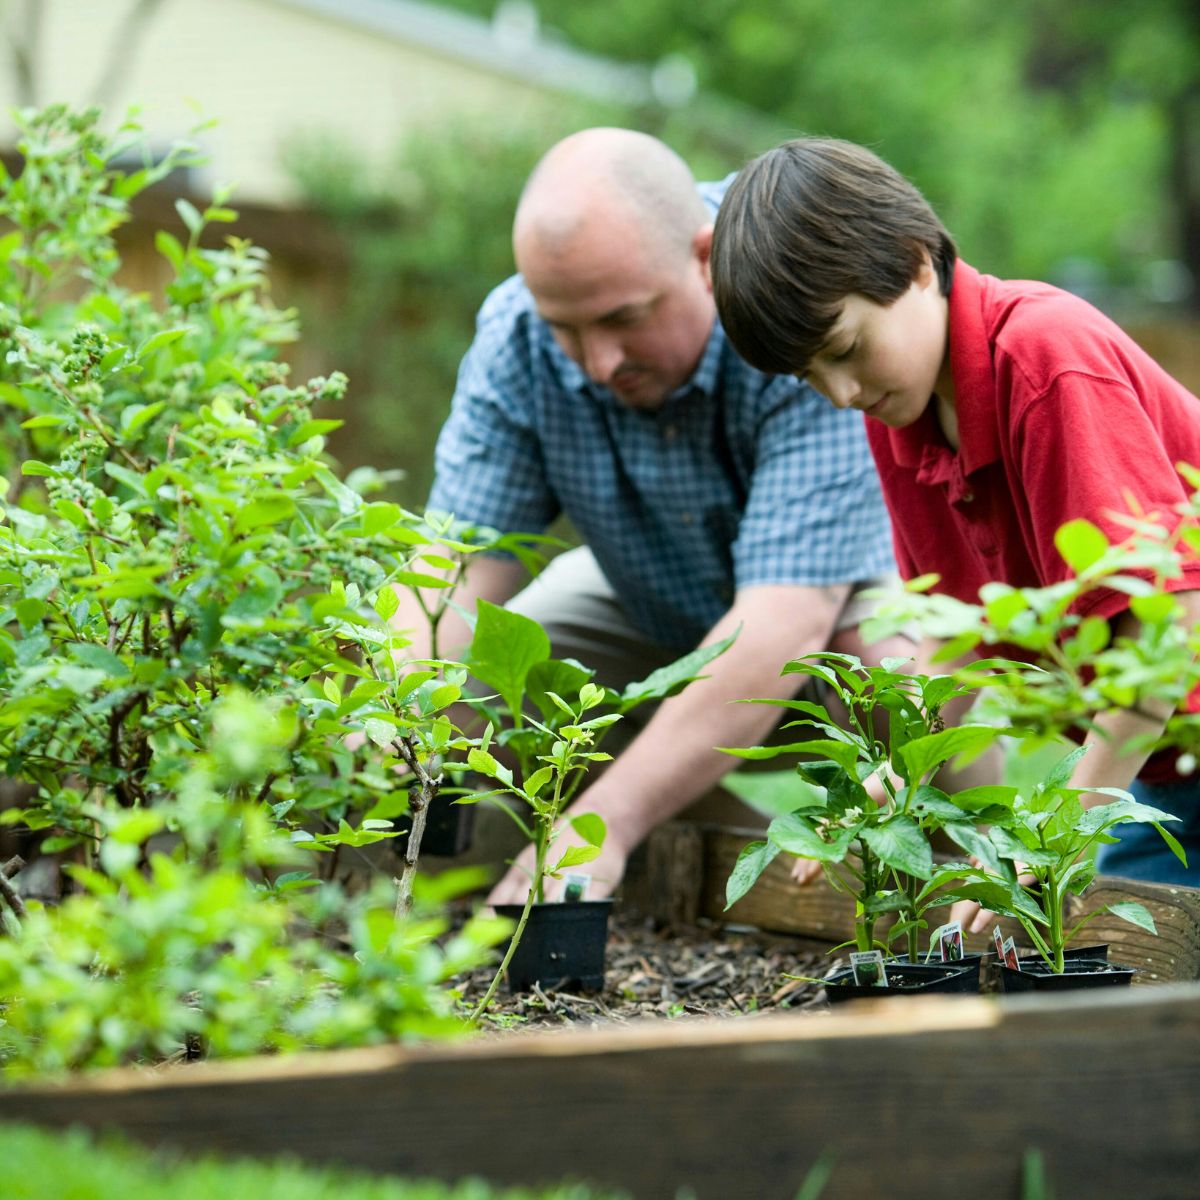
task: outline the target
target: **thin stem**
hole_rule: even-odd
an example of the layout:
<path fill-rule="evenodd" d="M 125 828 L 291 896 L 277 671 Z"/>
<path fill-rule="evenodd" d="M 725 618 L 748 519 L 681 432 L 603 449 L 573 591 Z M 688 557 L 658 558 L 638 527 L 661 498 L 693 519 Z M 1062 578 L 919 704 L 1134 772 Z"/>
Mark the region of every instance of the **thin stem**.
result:
<path fill-rule="evenodd" d="M 410 808 L 412 823 L 406 842 L 401 875 L 395 881 L 397 888 L 395 919 L 399 923 L 411 912 L 413 887 L 419 858 L 420 847 L 427 820 L 429 806 L 437 796 L 442 780 L 442 775 L 432 776 L 420 762 L 411 739 L 406 736 L 396 739 L 395 747 L 418 781 L 417 796 L 411 800 Z"/>

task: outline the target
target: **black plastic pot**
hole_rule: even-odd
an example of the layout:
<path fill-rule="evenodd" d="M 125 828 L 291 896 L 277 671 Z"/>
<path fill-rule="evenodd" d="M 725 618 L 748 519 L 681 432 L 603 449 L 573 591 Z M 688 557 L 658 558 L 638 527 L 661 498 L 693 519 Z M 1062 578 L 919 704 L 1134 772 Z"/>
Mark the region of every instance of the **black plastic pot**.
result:
<path fill-rule="evenodd" d="M 603 986 L 607 925 L 612 899 L 567 903 L 535 903 L 507 972 L 507 982 L 510 992 L 528 991 L 534 984 L 547 988 L 598 990 Z M 519 921 L 523 904 L 495 905 L 495 911 L 500 915 Z"/>
<path fill-rule="evenodd" d="M 871 999 L 930 994 L 976 994 L 979 989 L 980 956 L 970 956 L 956 963 L 915 964 L 896 960 L 887 961 L 885 965 L 889 986 L 885 988 L 858 985 L 853 982 L 853 970 L 847 969 L 836 973 L 825 980 L 826 996 L 831 1005 L 857 999 Z"/>
<path fill-rule="evenodd" d="M 1111 965 L 1104 959 L 1066 956 L 1064 960 L 1064 973 L 1055 974 L 1043 959 L 1022 959 L 1022 968 L 1019 972 L 1005 965 L 1000 966 L 1001 981 L 1004 992 L 1010 994 L 1037 991 L 1056 991 L 1128 986 L 1136 972 L 1134 968 Z"/>
<path fill-rule="evenodd" d="M 475 805 L 456 805 L 452 796 L 437 795 L 429 807 L 419 853 L 447 857 L 453 857 L 463 853 L 471 847 L 475 817 Z M 407 833 L 411 828 L 411 817 L 405 816 L 395 821 L 395 828 L 405 831 L 405 837 L 396 839 L 398 853 L 403 854 Z"/>

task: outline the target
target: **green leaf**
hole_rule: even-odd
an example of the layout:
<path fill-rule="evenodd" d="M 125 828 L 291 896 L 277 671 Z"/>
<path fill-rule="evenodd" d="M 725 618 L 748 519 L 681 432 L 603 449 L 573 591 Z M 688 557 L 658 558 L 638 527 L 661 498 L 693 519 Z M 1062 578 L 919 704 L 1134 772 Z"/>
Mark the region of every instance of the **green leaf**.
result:
<path fill-rule="evenodd" d="M 938 821 L 958 821 L 964 819 L 964 811 L 951 797 L 939 789 L 927 784 L 921 784 L 911 791 L 907 788 L 901 789 L 897 796 L 897 804 L 915 816 L 922 818 L 932 818 Z"/>
<path fill-rule="evenodd" d="M 592 861 L 600 854 L 600 848 L 591 844 L 586 846 L 575 846 L 568 848 L 561 858 L 551 869 L 551 875 L 569 867 L 579 865 Z"/>
<path fill-rule="evenodd" d="M 373 604 L 374 609 L 379 617 L 386 622 L 396 613 L 399 607 L 399 600 L 395 591 L 391 586 L 385 586 L 378 591 Z"/>
<path fill-rule="evenodd" d="M 1055 532 L 1054 542 L 1061 556 L 1077 575 L 1085 571 L 1109 550 L 1109 540 L 1099 528 L 1086 519 L 1077 519 L 1066 523 Z"/>
<path fill-rule="evenodd" d="M 66 422 L 67 418 L 59 415 L 46 414 L 33 417 L 21 423 L 20 428 L 25 429 L 36 429 L 60 426 Z"/>
<path fill-rule="evenodd" d="M 372 743 L 384 750 L 391 750 L 397 735 L 397 728 L 389 722 L 376 718 L 366 718 L 363 723 L 363 730 Z"/>
<path fill-rule="evenodd" d="M 553 777 L 554 773 L 553 768 L 545 765 L 534 772 L 526 779 L 524 789 L 528 795 L 535 797 L 540 793 Z"/>
<path fill-rule="evenodd" d="M 919 879 L 928 879 L 933 870 L 933 859 L 929 843 L 917 824 L 910 818 L 900 814 L 873 828 L 864 829 L 861 836 L 878 858 L 887 865 Z"/>
<path fill-rule="evenodd" d="M 46 477 L 55 478 L 60 476 L 61 472 L 55 468 L 43 462 L 36 460 L 27 460 L 22 463 L 21 469 L 23 476 L 36 477 Z"/>
<path fill-rule="evenodd" d="M 1130 602 L 1130 608 L 1134 616 L 1141 622 L 1152 625 L 1173 617 L 1179 609 L 1178 601 L 1174 595 L 1167 593 L 1158 593 L 1146 596 L 1134 596 Z"/>
<path fill-rule="evenodd" d="M 374 537 L 403 522 L 403 510 L 396 504 L 384 502 L 376 502 L 365 505 L 360 514 L 360 529 L 363 537 Z"/>
<path fill-rule="evenodd" d="M 620 712 L 626 713 L 644 702 L 663 699 L 674 694 L 698 677 L 700 671 L 731 646 L 740 631 L 740 626 L 739 631 L 714 644 L 702 646 L 652 673 L 641 681 L 629 684 L 620 695 Z"/>
<path fill-rule="evenodd" d="M 779 848 L 766 841 L 756 841 L 746 846 L 740 853 L 726 885 L 726 911 L 747 893 L 779 852 Z"/>
<path fill-rule="evenodd" d="M 312 419 L 303 423 L 288 437 L 288 446 L 297 446 L 313 437 L 334 431 L 345 424 L 344 420 L 332 419 Z M 394 507 L 399 513 L 399 506 L 380 506 L 370 505 L 369 507 Z M 387 524 L 395 524 L 394 521 Z"/>
<path fill-rule="evenodd" d="M 27 597 L 15 602 L 14 611 L 18 620 L 24 629 L 29 629 L 41 621 L 47 610 L 47 604 L 41 599 Z"/>
<path fill-rule="evenodd" d="M 1100 804 L 1086 810 L 1075 824 L 1075 831 L 1089 836 L 1125 822 L 1155 824 L 1167 821 L 1179 821 L 1178 817 L 1156 808 L 1142 804 L 1132 799 L 1119 799 L 1110 803 Z"/>
<path fill-rule="evenodd" d="M 465 664 L 474 676 L 500 694 L 511 713 L 519 715 L 524 700 L 526 680 L 532 667 L 550 657 L 550 640 L 540 625 L 532 619 L 481 599 L 477 606 L 477 619 L 473 637 L 465 658 Z"/>
<path fill-rule="evenodd" d="M 178 239 L 168 232 L 160 230 L 155 234 L 155 246 L 159 253 L 168 260 L 177 275 L 181 273 L 184 267 L 185 255 L 183 248 Z"/>
<path fill-rule="evenodd" d="M 161 401 L 145 405 L 134 404 L 126 406 L 122 411 L 120 421 L 122 432 L 127 436 L 132 436 L 146 425 L 166 407 L 166 401 Z"/>
<path fill-rule="evenodd" d="M 988 837 L 999 856 L 1003 859 L 1033 867 L 1056 867 L 1063 856 L 1052 850 L 1028 846 L 1012 833 L 998 826 L 993 826 L 988 833 Z"/>
<path fill-rule="evenodd" d="M 773 819 L 768 829 L 768 841 L 778 849 L 801 858 L 827 862 L 843 862 L 851 842 L 859 832 L 853 828 L 833 828 L 834 837 L 828 841 L 823 838 L 810 820 L 795 813 Z"/>
<path fill-rule="evenodd" d="M 192 330 L 190 326 L 184 326 L 159 331 L 142 342 L 135 351 L 135 359 L 140 361 L 159 350 L 177 341 Z"/>
<path fill-rule="evenodd" d="M 1001 731 L 994 727 L 985 725 L 962 725 L 915 739 L 899 749 L 911 780 L 921 780 L 931 771 L 960 755 L 974 756 L 995 742 Z"/>
<path fill-rule="evenodd" d="M 291 497 L 283 495 L 276 495 L 262 498 L 251 502 L 238 510 L 234 520 L 234 531 L 241 533 L 265 525 L 272 525 L 291 518 L 295 512 L 295 504 Z"/>
<path fill-rule="evenodd" d="M 1142 904 L 1132 901 L 1122 901 L 1107 906 L 1107 911 L 1120 918 L 1154 935 L 1158 933 L 1152 914 Z"/>
<path fill-rule="evenodd" d="M 198 236 L 203 227 L 204 221 L 197 209 L 186 198 L 178 198 L 175 202 L 176 209 L 189 232 L 194 237 Z"/>
<path fill-rule="evenodd" d="M 325 696 L 330 702 L 336 706 L 341 704 L 342 700 L 342 693 L 340 688 L 336 681 L 331 677 L 326 677 L 322 683 L 322 690 Z"/>
<path fill-rule="evenodd" d="M 86 666 L 104 671 L 111 677 L 119 678 L 129 674 L 129 667 L 116 655 L 103 646 L 89 643 L 74 643 L 68 647 L 73 657 Z"/>
<path fill-rule="evenodd" d="M 21 246 L 24 236 L 21 230 L 14 230 L 0 237 L 0 267 L 6 265 L 17 249 Z"/>
<path fill-rule="evenodd" d="M 605 823 L 601 817 L 594 813 L 583 813 L 571 818 L 570 823 L 575 832 L 590 845 L 598 848 L 603 845 L 606 834 L 606 828 Z"/>
<path fill-rule="evenodd" d="M 802 808 L 824 808 L 826 801 L 826 790 L 799 778 L 793 769 L 778 771 L 736 771 L 724 776 L 720 785 L 755 810 L 775 816 L 781 816 Z"/>
<path fill-rule="evenodd" d="M 1088 751 L 1088 746 L 1082 745 L 1071 751 L 1062 758 L 1056 761 L 1046 773 L 1043 780 L 1044 785 L 1047 789 L 1065 787 L 1069 782 L 1078 764 Z"/>

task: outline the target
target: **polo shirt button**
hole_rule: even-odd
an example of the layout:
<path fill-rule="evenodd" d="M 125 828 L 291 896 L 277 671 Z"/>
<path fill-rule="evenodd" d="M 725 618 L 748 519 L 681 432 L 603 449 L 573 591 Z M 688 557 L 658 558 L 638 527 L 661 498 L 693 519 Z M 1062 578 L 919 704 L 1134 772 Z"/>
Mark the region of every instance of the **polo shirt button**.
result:
<path fill-rule="evenodd" d="M 673 424 L 668 424 L 663 429 L 663 437 L 669 440 L 673 439 L 677 436 L 678 430 L 677 426 Z"/>
<path fill-rule="evenodd" d="M 965 492 L 961 498 L 962 502 L 966 503 L 970 503 L 974 501 L 975 497 L 973 493 L 969 492 Z"/>
<path fill-rule="evenodd" d="M 693 515 L 689 512 L 682 513 L 680 518 L 682 523 L 689 526 L 693 520 Z"/>

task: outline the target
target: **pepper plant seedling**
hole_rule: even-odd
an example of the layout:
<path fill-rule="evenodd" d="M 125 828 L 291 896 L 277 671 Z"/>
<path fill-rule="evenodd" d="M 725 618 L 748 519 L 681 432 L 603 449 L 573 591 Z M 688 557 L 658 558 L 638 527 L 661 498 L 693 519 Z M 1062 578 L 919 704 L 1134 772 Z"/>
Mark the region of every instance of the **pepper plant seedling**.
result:
<path fill-rule="evenodd" d="M 925 912 L 947 902 L 943 894 L 964 864 L 935 865 L 929 839 L 940 828 L 959 843 L 971 839 L 977 822 L 1004 815 L 1011 788 L 977 787 L 950 794 L 932 782 L 949 760 L 973 758 L 993 745 L 1003 731 L 987 724 L 944 728 L 941 713 L 947 702 L 969 695 L 987 682 L 982 671 L 969 683 L 949 675 L 929 676 L 905 673 L 906 659 L 889 658 L 870 668 L 853 656 L 822 651 L 787 663 L 783 673 L 806 675 L 844 706 L 845 723 L 836 722 L 825 705 L 809 699 L 749 701 L 776 705 L 799 716 L 782 728 L 812 730 L 812 740 L 723 750 L 744 759 L 767 760 L 784 754 L 799 755 L 796 809 L 771 821 L 765 840 L 753 842 L 742 851 L 726 886 L 727 908 L 745 894 L 780 851 L 821 863 L 832 885 L 855 899 L 855 947 L 861 951 L 889 947 L 903 936 L 908 961 L 919 962 L 919 932 L 926 927 Z M 886 932 L 877 928 L 880 917 L 894 913 L 898 919 Z"/>
<path fill-rule="evenodd" d="M 1075 767 L 1089 748 L 1080 746 L 1061 759 L 1027 797 L 1015 792 L 1009 811 L 994 821 L 987 833 L 970 834 L 969 849 L 979 865 L 966 868 L 948 899 L 973 899 L 986 908 L 1018 920 L 1035 948 L 1055 973 L 1063 973 L 1065 947 L 1083 926 L 1106 911 L 1152 933 L 1157 933 L 1153 917 L 1144 906 L 1131 900 L 1098 908 L 1070 926 L 1065 918 L 1068 896 L 1082 894 L 1095 878 L 1096 870 L 1092 852 L 1098 844 L 1118 841 L 1111 831 L 1125 823 L 1153 824 L 1175 856 L 1186 866 L 1186 857 L 1178 840 L 1163 826 L 1180 818 L 1136 801 L 1128 792 L 1114 788 L 1088 789 L 1115 799 L 1085 809 L 1083 802 L 1086 790 L 1066 786 Z"/>

